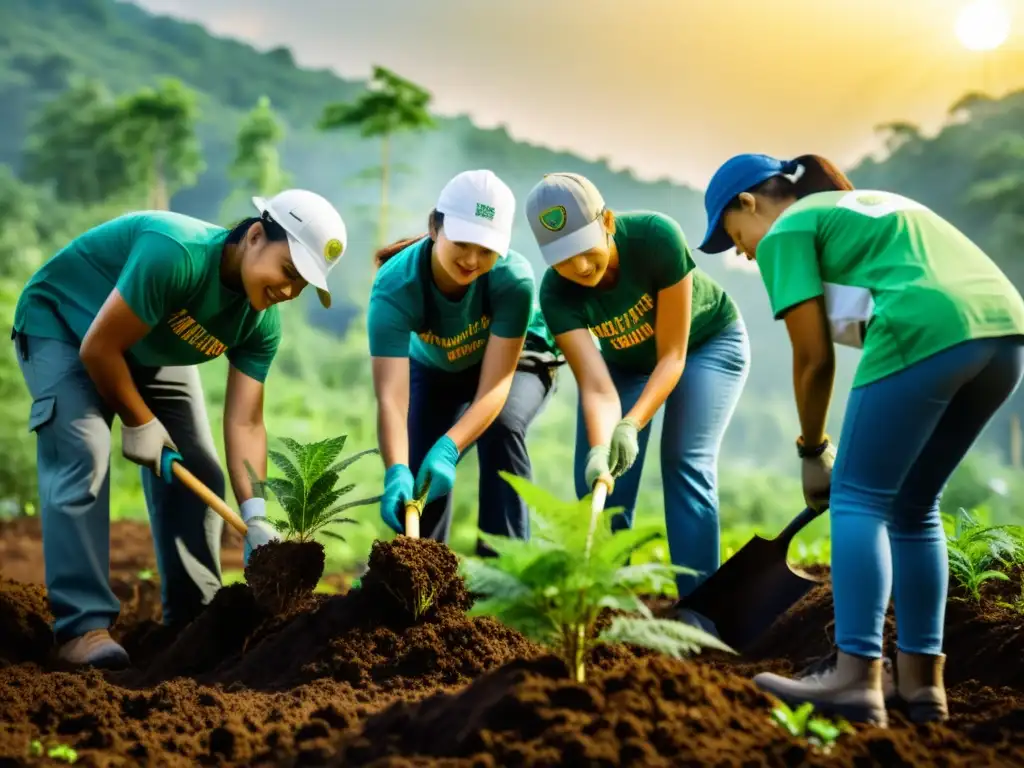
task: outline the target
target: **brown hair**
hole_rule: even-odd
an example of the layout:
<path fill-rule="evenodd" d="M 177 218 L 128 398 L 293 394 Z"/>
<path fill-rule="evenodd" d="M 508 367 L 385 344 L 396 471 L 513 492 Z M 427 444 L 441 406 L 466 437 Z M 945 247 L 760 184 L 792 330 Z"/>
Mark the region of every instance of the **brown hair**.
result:
<path fill-rule="evenodd" d="M 414 237 L 409 237 L 398 240 L 377 250 L 373 258 L 374 264 L 378 269 L 391 258 L 409 246 L 421 240 L 425 237 L 435 237 L 437 232 L 443 227 L 444 214 L 434 209 L 428 216 L 428 232 Z"/>
<path fill-rule="evenodd" d="M 835 164 L 823 157 L 813 154 L 799 156 L 783 165 L 783 172 L 787 175 L 776 175 L 745 191 L 762 195 L 778 200 L 795 197 L 799 199 L 818 192 L 850 190 L 856 189 L 851 181 Z M 728 204 L 727 209 L 737 209 L 739 205 L 738 196 Z M 803 173 L 795 180 L 789 177 L 802 167 Z"/>

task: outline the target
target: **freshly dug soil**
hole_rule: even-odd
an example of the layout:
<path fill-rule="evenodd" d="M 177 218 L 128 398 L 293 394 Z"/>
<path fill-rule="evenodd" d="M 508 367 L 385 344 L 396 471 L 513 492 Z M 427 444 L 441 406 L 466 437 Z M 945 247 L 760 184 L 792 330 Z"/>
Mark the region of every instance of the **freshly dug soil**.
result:
<path fill-rule="evenodd" d="M 43 764 L 26 756 L 30 740 L 73 745 L 83 766 L 205 766 L 440 765 L 459 766 L 774 765 L 1024 765 L 1024 615 L 994 605 L 993 595 L 1020 595 L 1020 572 L 1011 584 L 989 582 L 982 605 L 951 599 L 946 624 L 951 721 L 943 726 L 912 727 L 895 714 L 889 730 L 865 728 L 841 737 L 830 757 L 817 753 L 805 742 L 791 738 L 769 721 L 772 701 L 748 681 L 754 671 L 795 669 L 830 652 L 831 594 L 828 585 L 817 588 L 770 630 L 753 656 L 737 660 L 717 653 L 679 661 L 618 646 L 596 648 L 587 685 L 573 684 L 562 665 L 516 633 L 491 619 L 466 617 L 468 598 L 451 551 L 435 542 L 401 538 L 375 545 L 361 589 L 335 596 L 313 595 L 304 611 L 283 620 L 262 608 L 249 585 L 239 584 L 221 590 L 203 614 L 185 628 L 163 628 L 153 622 L 160 591 L 154 583 L 126 578 L 118 592 L 127 600 L 117 630 L 133 658 L 133 669 L 115 673 L 52 671 L 35 646 L 49 644 L 45 603 L 38 587 L 0 582 L 0 654 L 12 657 L 0 671 L 0 765 Z M 417 621 L 413 614 L 426 594 L 432 597 Z"/>
<path fill-rule="evenodd" d="M 272 615 L 299 612 L 310 604 L 313 591 L 323 574 L 325 559 L 325 551 L 323 545 L 315 541 L 298 542 L 294 541 L 269 542 L 254 549 L 244 571 L 246 583 L 250 586 L 257 603 Z"/>

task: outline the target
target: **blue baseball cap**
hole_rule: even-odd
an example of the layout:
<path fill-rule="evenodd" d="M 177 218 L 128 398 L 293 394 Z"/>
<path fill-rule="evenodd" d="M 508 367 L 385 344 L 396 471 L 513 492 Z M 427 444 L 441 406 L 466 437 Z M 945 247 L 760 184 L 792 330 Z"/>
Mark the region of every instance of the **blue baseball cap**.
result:
<path fill-rule="evenodd" d="M 705 195 L 705 205 L 707 220 L 707 230 L 699 250 L 711 254 L 720 253 L 733 247 L 733 242 L 721 225 L 721 218 L 727 205 L 740 194 L 774 176 L 796 172 L 797 165 L 796 161 L 785 161 L 763 154 L 741 154 L 730 158 L 715 172 L 708 185 Z"/>

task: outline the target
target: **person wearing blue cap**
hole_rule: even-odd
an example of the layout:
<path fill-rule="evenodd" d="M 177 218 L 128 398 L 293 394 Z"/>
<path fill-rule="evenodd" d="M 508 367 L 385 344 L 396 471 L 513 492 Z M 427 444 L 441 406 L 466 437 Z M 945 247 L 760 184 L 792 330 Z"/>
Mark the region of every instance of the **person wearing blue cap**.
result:
<path fill-rule="evenodd" d="M 784 320 L 792 345 L 796 404 L 802 433 L 797 442 L 807 503 L 817 509 L 830 508 L 836 654 L 795 679 L 764 673 L 753 678 L 760 687 L 793 705 L 806 702 L 854 721 L 887 725 L 886 690 L 905 705 L 915 723 L 948 718 L 944 679 L 943 628 L 948 579 L 946 542 L 938 504 L 947 480 L 1000 406 L 1014 393 L 1024 373 L 1024 301 L 1009 279 L 981 249 L 944 219 L 916 201 L 885 191 L 857 190 L 832 163 L 814 154 L 786 162 L 766 155 L 745 154 L 731 158 L 714 175 L 705 194 L 708 228 L 700 250 L 715 254 L 735 246 L 741 255 L 757 262 L 775 318 Z M 863 350 L 846 407 L 838 450 L 825 431 L 835 371 L 834 342 Z M 896 686 L 888 680 L 882 656 L 884 614 L 891 592 L 895 600 L 897 631 Z"/>
<path fill-rule="evenodd" d="M 720 566 L 717 473 L 718 453 L 747 378 L 750 352 L 747 334 L 737 306 L 716 282 L 696 266 L 680 225 L 667 215 L 652 211 L 611 212 L 596 187 L 585 177 L 567 172 L 547 174 L 530 192 L 525 213 L 548 267 L 541 280 L 540 305 L 548 326 L 575 375 L 580 393 L 576 441 L 575 486 L 579 498 L 588 494 L 599 477 L 611 486 L 607 506 L 625 508 L 612 522 L 614 530 L 631 527 L 653 418 L 664 407 L 660 455 L 668 542 L 672 562 L 698 572 L 677 576 L 678 596 L 685 597 Z M 714 633 L 714 628 L 706 618 L 687 610 L 676 617 Z"/>

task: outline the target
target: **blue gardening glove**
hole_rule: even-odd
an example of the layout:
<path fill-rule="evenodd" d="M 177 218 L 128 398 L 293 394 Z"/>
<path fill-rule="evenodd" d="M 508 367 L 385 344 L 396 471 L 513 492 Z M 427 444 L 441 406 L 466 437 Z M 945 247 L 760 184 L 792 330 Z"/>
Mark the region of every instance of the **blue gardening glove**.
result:
<path fill-rule="evenodd" d="M 254 497 L 242 503 L 240 507 L 241 516 L 247 527 L 247 534 L 244 541 L 243 558 L 243 564 L 247 566 L 253 550 L 272 541 L 280 541 L 280 535 L 266 518 L 266 503 L 265 499 Z"/>
<path fill-rule="evenodd" d="M 608 486 L 610 495 L 614 485 L 609 464 L 609 446 L 594 446 L 588 453 L 585 468 L 585 481 L 588 489 L 593 489 L 596 481 L 600 478 L 605 481 Z"/>
<path fill-rule="evenodd" d="M 384 491 L 381 501 L 380 513 L 383 520 L 389 527 L 397 533 L 404 533 L 404 511 L 406 503 L 413 499 L 414 491 L 414 479 L 408 466 L 401 464 L 394 464 L 386 470 Z"/>
<path fill-rule="evenodd" d="M 609 460 L 612 474 L 616 477 L 620 477 L 631 468 L 637 457 L 639 452 L 637 424 L 631 418 L 624 418 L 616 426 L 613 432 L 609 449 Z"/>
<path fill-rule="evenodd" d="M 456 465 L 459 459 L 459 452 L 454 442 L 446 434 L 436 442 L 427 454 L 417 474 L 416 481 L 416 488 L 422 490 L 429 476 L 430 485 L 426 503 L 429 503 L 450 493 L 453 487 L 456 473 Z"/>

